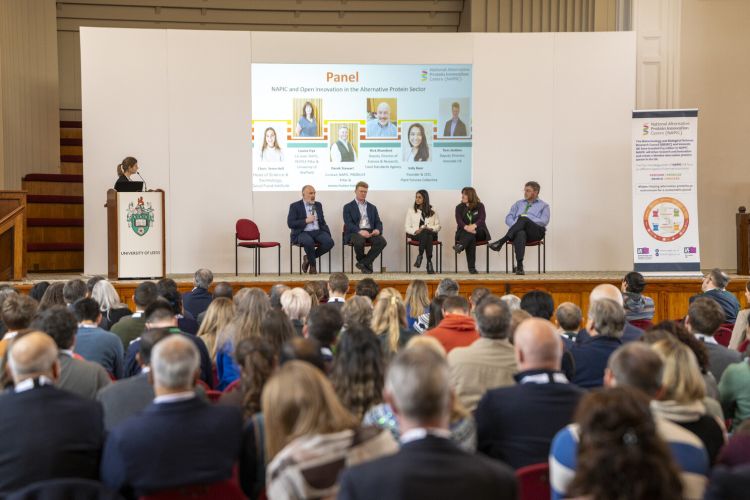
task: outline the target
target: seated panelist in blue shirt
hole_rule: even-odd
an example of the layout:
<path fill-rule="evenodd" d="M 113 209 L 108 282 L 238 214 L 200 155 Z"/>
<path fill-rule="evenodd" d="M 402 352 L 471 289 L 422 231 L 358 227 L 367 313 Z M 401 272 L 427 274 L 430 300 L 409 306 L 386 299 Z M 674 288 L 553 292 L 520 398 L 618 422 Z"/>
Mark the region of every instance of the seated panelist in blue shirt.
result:
<path fill-rule="evenodd" d="M 495 242 L 490 244 L 490 248 L 495 251 L 500 251 L 505 243 L 512 242 L 514 246 L 517 263 L 514 269 L 515 274 L 524 275 L 523 263 L 526 241 L 537 241 L 543 239 L 550 219 L 550 206 L 539 198 L 540 184 L 534 181 L 530 181 L 525 184 L 524 191 L 524 198 L 514 203 L 505 219 L 505 223 L 510 227 L 505 236 Z"/>
<path fill-rule="evenodd" d="M 316 192 L 314 187 L 310 185 L 305 185 L 302 190 L 302 199 L 290 205 L 288 214 L 287 223 L 291 231 L 290 239 L 293 244 L 302 246 L 305 252 L 302 265 L 302 271 L 311 274 L 317 274 L 316 262 L 318 258 L 332 249 L 334 245 L 330 232 L 325 220 L 321 203 L 315 200 Z M 319 247 L 315 248 L 317 242 Z"/>

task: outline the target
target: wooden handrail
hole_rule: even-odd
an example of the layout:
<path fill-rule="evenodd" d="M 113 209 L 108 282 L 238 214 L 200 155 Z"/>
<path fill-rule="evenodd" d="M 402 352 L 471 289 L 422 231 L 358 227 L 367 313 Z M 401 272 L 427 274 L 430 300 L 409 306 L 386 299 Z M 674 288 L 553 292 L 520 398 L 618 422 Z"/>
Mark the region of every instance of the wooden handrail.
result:
<path fill-rule="evenodd" d="M 0 235 L 6 231 L 16 223 L 15 219 L 17 215 L 22 214 L 25 210 L 26 206 L 19 206 L 14 209 L 8 213 L 0 219 Z"/>
<path fill-rule="evenodd" d="M 2 279 L 22 280 L 26 275 L 27 260 L 26 256 L 27 250 L 26 246 L 27 236 L 26 217 L 27 195 L 25 191 L 0 191 L 0 234 L 3 238 L 2 248 L 3 254 L 0 260 L 1 266 Z M 10 240 L 4 236 L 10 235 Z M 10 253 L 6 254 L 9 249 Z"/>

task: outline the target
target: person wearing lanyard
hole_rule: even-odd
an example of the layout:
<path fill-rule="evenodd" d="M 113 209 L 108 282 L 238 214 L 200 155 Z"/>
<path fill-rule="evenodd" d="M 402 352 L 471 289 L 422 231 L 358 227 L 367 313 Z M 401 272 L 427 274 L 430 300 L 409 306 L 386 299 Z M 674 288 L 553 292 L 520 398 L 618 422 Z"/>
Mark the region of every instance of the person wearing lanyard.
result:
<path fill-rule="evenodd" d="M 464 187 L 461 192 L 462 197 L 461 202 L 456 206 L 455 213 L 455 217 L 457 224 L 457 228 L 455 236 L 455 244 L 453 248 L 456 253 L 460 253 L 466 249 L 466 254 L 468 270 L 472 274 L 477 274 L 475 263 L 477 241 L 486 241 L 490 239 L 490 235 L 485 221 L 486 217 L 485 207 L 481 202 L 474 188 L 470 187 Z"/>
<path fill-rule="evenodd" d="M 526 241 L 538 241 L 544 238 L 550 218 L 550 209 L 548 204 L 539 198 L 540 184 L 534 181 L 530 181 L 525 184 L 524 191 L 524 198 L 514 203 L 505 219 L 506 225 L 510 226 L 506 234 L 500 239 L 490 244 L 490 249 L 499 252 L 507 242 L 513 242 L 517 263 L 513 270 L 515 274 L 524 275 L 523 262 L 525 251 Z"/>

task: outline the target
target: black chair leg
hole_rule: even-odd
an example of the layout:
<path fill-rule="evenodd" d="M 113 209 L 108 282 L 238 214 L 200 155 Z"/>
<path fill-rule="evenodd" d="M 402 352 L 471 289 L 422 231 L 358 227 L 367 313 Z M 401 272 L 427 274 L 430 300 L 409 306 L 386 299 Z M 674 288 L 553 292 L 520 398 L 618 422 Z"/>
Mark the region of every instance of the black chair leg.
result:
<path fill-rule="evenodd" d="M 489 261 L 490 257 L 489 248 L 489 243 L 485 245 L 486 249 L 486 273 L 489 274 Z"/>

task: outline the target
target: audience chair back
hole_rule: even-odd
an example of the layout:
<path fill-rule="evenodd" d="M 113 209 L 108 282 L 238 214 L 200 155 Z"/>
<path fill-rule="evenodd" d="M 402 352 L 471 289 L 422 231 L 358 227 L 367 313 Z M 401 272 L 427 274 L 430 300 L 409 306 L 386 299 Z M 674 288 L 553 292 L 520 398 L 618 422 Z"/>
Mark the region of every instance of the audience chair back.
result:
<path fill-rule="evenodd" d="M 209 484 L 182 486 L 146 495 L 140 497 L 140 500 L 181 500 L 185 499 L 198 500 L 212 500 L 216 499 L 229 500 L 243 500 L 246 498 L 236 482 L 231 480 L 225 480 Z"/>
<path fill-rule="evenodd" d="M 546 461 L 545 463 L 535 464 L 523 467 L 516 470 L 516 477 L 518 481 L 519 491 L 519 500 L 534 500 L 551 498 L 551 491 L 549 479 L 549 465 Z"/>

